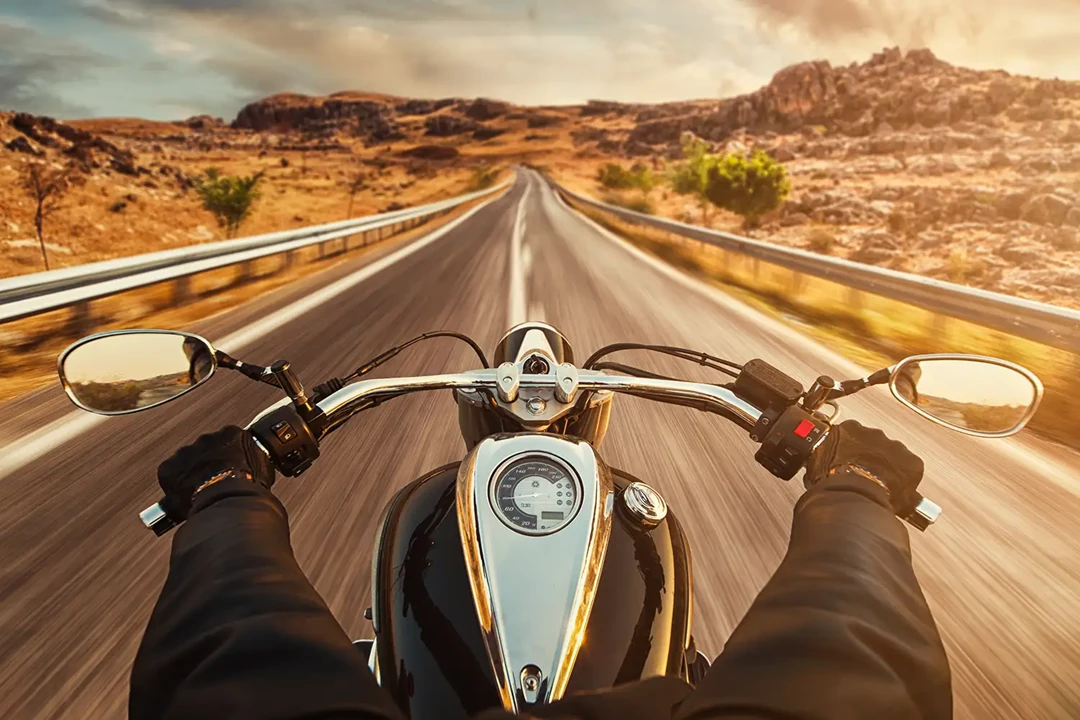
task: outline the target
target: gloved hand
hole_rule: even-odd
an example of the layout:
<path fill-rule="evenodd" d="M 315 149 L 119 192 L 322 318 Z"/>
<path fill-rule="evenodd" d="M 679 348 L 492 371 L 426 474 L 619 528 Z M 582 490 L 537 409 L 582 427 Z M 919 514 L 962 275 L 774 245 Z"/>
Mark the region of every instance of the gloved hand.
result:
<path fill-rule="evenodd" d="M 210 481 L 229 471 L 271 489 L 275 479 L 275 471 L 268 457 L 257 447 L 251 434 L 236 426 L 227 426 L 217 432 L 203 435 L 192 444 L 181 448 L 158 467 L 158 481 L 165 494 L 163 508 L 169 516 L 177 520 L 186 520 L 190 512 L 193 498 L 196 492 Z"/>
<path fill-rule="evenodd" d="M 924 462 L 900 442 L 889 439 L 882 431 L 864 426 L 852 419 L 833 427 L 826 438 L 811 456 L 806 466 L 804 484 L 808 489 L 825 478 L 834 470 L 839 471 L 849 466 L 859 475 L 868 475 L 887 489 L 894 512 L 904 518 L 913 511 L 918 501 L 917 488 L 924 474 Z"/>

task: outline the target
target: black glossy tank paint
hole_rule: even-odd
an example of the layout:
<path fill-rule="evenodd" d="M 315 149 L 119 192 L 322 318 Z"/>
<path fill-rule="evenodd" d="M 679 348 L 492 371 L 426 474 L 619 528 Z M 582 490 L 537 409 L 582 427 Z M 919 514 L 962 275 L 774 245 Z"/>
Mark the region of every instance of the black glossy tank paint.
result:
<path fill-rule="evenodd" d="M 391 501 L 376 572 L 382 593 L 374 607 L 379 634 L 379 659 L 383 684 L 413 720 L 464 718 L 500 703 L 479 627 L 460 544 L 454 492 L 457 464 L 441 468 L 407 486 Z M 571 677 L 567 692 L 601 689 L 655 675 L 679 675 L 682 667 L 691 593 L 689 554 L 684 533 L 673 515 L 651 531 L 643 531 L 618 509 L 585 640 Z M 617 496 L 634 478 L 618 470 L 613 470 Z"/>
<path fill-rule="evenodd" d="M 464 718 L 501 704 L 478 623 L 464 560 L 457 521 L 455 492 L 458 463 L 438 469 L 405 487 L 391 501 L 383 534 L 376 572 L 381 595 L 376 598 L 375 614 L 382 685 L 393 695 L 398 705 L 415 720 Z"/>

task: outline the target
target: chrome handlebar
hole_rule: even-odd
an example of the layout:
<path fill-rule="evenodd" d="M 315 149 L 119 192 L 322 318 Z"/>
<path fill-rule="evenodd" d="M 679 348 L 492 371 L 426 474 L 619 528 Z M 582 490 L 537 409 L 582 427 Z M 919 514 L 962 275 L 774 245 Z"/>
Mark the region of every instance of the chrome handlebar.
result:
<path fill-rule="evenodd" d="M 441 389 L 494 391 L 502 402 L 512 402 L 523 389 L 553 390 L 559 402 L 571 405 L 581 391 L 606 391 L 629 394 L 647 393 L 652 399 L 694 400 L 704 403 L 750 427 L 756 424 L 763 412 L 724 387 L 702 383 L 672 380 L 609 375 L 599 371 L 581 370 L 565 364 L 545 375 L 515 374 L 505 367 L 457 373 L 425 376 L 371 379 L 352 383 L 317 403 L 317 407 L 326 420 L 321 439 L 367 407 L 366 402 L 374 399 L 395 397 L 416 392 Z M 139 514 L 143 523 L 157 535 L 163 535 L 177 525 L 157 503 Z M 930 501 L 922 497 L 916 509 L 906 520 L 916 528 L 924 530 L 938 518 L 942 509 Z M 255 420 L 289 403 L 288 398 L 276 403 L 259 414 Z"/>
<path fill-rule="evenodd" d="M 496 368 L 455 374 L 365 380 L 354 383 L 334 393 L 316 405 L 326 417 L 328 432 L 338 427 L 362 409 L 366 401 L 381 397 L 393 397 L 419 391 L 446 389 L 495 391 L 503 399 L 509 397 L 506 385 L 513 384 L 513 395 L 524 389 L 554 390 L 560 397 L 565 404 L 573 404 L 579 391 L 607 391 L 633 394 L 645 392 L 658 396 L 666 395 L 674 399 L 703 401 L 752 425 L 756 423 L 761 414 L 760 410 L 723 387 L 701 383 L 610 375 L 597 371 L 576 370 L 572 373 L 555 372 L 543 375 L 519 375 L 506 384 L 508 376 Z"/>

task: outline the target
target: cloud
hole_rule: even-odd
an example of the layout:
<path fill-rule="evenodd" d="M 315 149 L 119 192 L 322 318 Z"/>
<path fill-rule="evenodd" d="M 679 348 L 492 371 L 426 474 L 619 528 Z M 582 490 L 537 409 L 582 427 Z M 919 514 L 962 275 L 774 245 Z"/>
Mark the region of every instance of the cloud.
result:
<path fill-rule="evenodd" d="M 26 7 L 72 22 L 79 20 L 88 31 L 64 32 L 123 60 L 116 77 L 94 76 L 138 89 L 139 103 L 190 106 L 213 99 L 206 111 L 229 115 L 251 99 L 282 91 L 325 93 L 351 89 L 429 97 L 488 95 L 522 103 L 555 104 L 602 98 L 644 102 L 722 96 L 755 89 L 788 63 L 823 58 L 838 64 L 864 59 L 884 46 L 929 47 L 949 62 L 981 68 L 1003 67 L 1014 72 L 1080 78 L 1080 7 L 1075 0 L 1029 0 L 1020 8 L 1011 0 L 396 0 L 26 0 Z M 48 52 L 37 47 L 5 48 L 0 41 L 0 91 L 41 106 L 62 100 L 48 88 L 67 71 L 87 73 L 70 56 L 79 52 L 56 44 Z M 176 88 L 167 101 L 161 94 L 165 83 Z"/>
<path fill-rule="evenodd" d="M 738 0 L 754 13 L 775 40 L 786 36 L 831 57 L 847 59 L 854 54 L 862 55 L 870 48 L 896 44 L 905 48 L 927 47 L 957 64 L 983 68 L 1000 67 L 1017 72 L 1051 75 L 1061 72 L 1080 79 L 1080 7 L 1075 0 L 1028 0 L 1020 6 L 1013 0 Z"/>
<path fill-rule="evenodd" d="M 66 100 L 54 89 L 56 83 L 80 79 L 87 69 L 105 62 L 104 58 L 77 45 L 44 35 L 28 24 L 19 20 L 0 17 L 0 108 L 20 110 L 66 118 L 84 116 L 90 113 L 89 108 Z"/>

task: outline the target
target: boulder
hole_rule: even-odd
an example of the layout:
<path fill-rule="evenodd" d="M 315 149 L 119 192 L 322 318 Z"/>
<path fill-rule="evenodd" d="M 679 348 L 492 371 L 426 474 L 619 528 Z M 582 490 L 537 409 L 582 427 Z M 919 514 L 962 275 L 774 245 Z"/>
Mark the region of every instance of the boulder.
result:
<path fill-rule="evenodd" d="M 531 129 L 537 129 L 550 127 L 559 124 L 563 122 L 563 118 L 555 115 L 532 114 L 527 117 L 527 127 Z"/>
<path fill-rule="evenodd" d="M 1038 224 L 1062 225 L 1068 217 L 1069 212 L 1076 207 L 1066 199 L 1053 194 L 1041 194 L 1033 197 L 1021 206 L 1019 215 L 1022 220 Z"/>
<path fill-rule="evenodd" d="M 427 118 L 425 122 L 425 135 L 440 137 L 447 137 L 472 132 L 477 129 L 478 123 L 452 115 L 435 115 Z"/>
<path fill-rule="evenodd" d="M 998 169 L 1012 166 L 1014 162 L 1012 158 L 1004 152 L 1000 150 L 992 152 L 988 160 L 987 166 L 992 169 Z"/>
<path fill-rule="evenodd" d="M 591 142 L 599 142 L 608 138 L 608 132 L 606 129 L 589 126 L 578 128 L 571 131 L 571 137 L 575 145 L 579 145 Z"/>
<path fill-rule="evenodd" d="M 782 163 L 794 161 L 796 157 L 795 153 L 785 146 L 780 145 L 772 148 L 768 150 L 768 154 L 775 160 Z"/>
<path fill-rule="evenodd" d="M 460 154 L 457 148 L 449 146 L 437 145 L 421 145 L 414 148 L 401 152 L 399 156 L 417 159 L 442 161 L 456 159 Z"/>
<path fill-rule="evenodd" d="M 1048 155 L 1036 155 L 1028 158 L 1024 160 L 1018 169 L 1022 174 L 1029 176 L 1048 174 L 1059 172 L 1059 166 L 1056 160 Z"/>
<path fill-rule="evenodd" d="M 810 216 L 802 212 L 793 212 L 788 214 L 782 215 L 779 221 L 780 226 L 784 227 L 799 226 L 809 224 L 811 220 Z"/>
<path fill-rule="evenodd" d="M 1047 228 L 1044 233 L 1040 235 L 1040 239 L 1046 242 L 1056 249 L 1062 251 L 1075 251 L 1080 250 L 1080 231 L 1073 227 L 1062 227 L 1058 228 Z"/>
<path fill-rule="evenodd" d="M 473 138 L 479 140 L 486 140 L 494 138 L 504 134 L 508 131 L 502 128 L 498 128 L 489 126 L 482 125 L 473 130 Z"/>
<path fill-rule="evenodd" d="M 34 156 L 40 156 L 45 154 L 32 146 L 25 136 L 19 136 L 6 143 L 5 147 L 10 151 L 27 154 Z"/>
<path fill-rule="evenodd" d="M 451 106 L 461 101 L 452 98 L 437 100 L 412 99 L 399 104 L 395 108 L 396 112 L 402 115 L 428 115 L 445 107 Z"/>
<path fill-rule="evenodd" d="M 504 102 L 482 98 L 474 100 L 465 110 L 464 113 L 467 117 L 480 121 L 487 121 L 505 114 L 509 109 L 509 105 Z"/>
<path fill-rule="evenodd" d="M 1011 238 L 1001 243 L 996 250 L 997 256 L 1019 267 L 1030 267 L 1037 264 L 1045 255 L 1045 250 L 1038 245 Z"/>
<path fill-rule="evenodd" d="M 1031 197 L 1031 191 L 1016 191 L 1012 192 L 1007 192 L 998 196 L 993 205 L 1000 215 L 1008 219 L 1017 220 L 1021 218 L 1021 210 Z"/>
<path fill-rule="evenodd" d="M 622 103 L 610 101 L 594 100 L 588 100 L 585 106 L 581 107 L 579 111 L 582 116 L 593 116 L 611 114 L 623 114 L 631 110 L 632 106 Z"/>

